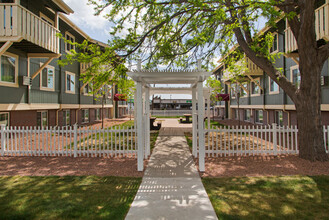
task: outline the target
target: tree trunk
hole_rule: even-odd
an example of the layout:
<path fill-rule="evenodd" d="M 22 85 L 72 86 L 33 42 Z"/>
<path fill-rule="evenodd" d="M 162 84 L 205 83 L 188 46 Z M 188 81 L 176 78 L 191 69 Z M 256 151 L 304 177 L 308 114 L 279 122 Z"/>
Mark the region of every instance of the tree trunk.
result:
<path fill-rule="evenodd" d="M 299 154 L 300 158 L 306 159 L 312 161 L 328 161 L 328 156 L 325 151 L 324 144 L 324 138 L 322 125 L 321 120 L 321 114 L 319 114 L 318 106 L 310 104 L 311 100 L 303 102 L 305 103 L 297 107 L 298 136 Z"/>

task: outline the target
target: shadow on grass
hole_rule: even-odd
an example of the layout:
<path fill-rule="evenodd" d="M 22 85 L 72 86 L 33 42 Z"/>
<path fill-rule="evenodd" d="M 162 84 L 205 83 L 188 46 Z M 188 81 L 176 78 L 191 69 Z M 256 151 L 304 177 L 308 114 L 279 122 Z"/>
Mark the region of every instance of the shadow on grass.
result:
<path fill-rule="evenodd" d="M 77 177 L 68 176 L 62 177 L 51 176 L 49 177 L 23 177 L 15 176 L 13 177 L 0 177 L 0 219 L 124 219 L 127 213 L 141 182 L 141 178 L 109 177 L 83 176 Z"/>
<path fill-rule="evenodd" d="M 230 178 L 203 178 L 202 180 L 219 219 L 329 219 L 329 193 L 328 189 L 329 181 L 329 176 L 317 176 L 313 177 L 303 176 L 289 176 L 285 177 L 252 177 Z"/>

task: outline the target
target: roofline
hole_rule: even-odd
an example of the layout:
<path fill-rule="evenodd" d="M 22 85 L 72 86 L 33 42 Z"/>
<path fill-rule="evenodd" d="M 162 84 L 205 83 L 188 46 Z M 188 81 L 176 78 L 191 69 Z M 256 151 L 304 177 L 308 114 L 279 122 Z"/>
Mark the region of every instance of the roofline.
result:
<path fill-rule="evenodd" d="M 69 14 L 73 14 L 74 13 L 73 9 L 72 9 L 64 2 L 62 1 L 64 0 L 52 0 L 55 4 L 59 6 L 65 13 L 69 15 Z"/>
<path fill-rule="evenodd" d="M 64 14 L 62 13 L 60 13 L 59 16 L 62 20 L 72 27 L 73 27 L 75 31 L 76 31 L 85 38 L 89 41 L 95 44 L 97 44 L 103 47 L 109 47 L 109 45 L 107 45 L 107 44 L 97 40 L 93 39 L 86 33 L 73 22 Z"/>

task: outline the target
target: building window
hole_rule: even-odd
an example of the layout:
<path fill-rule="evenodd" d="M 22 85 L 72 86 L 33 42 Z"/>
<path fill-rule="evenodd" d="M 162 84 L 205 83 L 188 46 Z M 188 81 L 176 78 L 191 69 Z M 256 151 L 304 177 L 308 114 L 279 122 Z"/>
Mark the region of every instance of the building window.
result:
<path fill-rule="evenodd" d="M 100 120 L 101 119 L 100 116 L 100 109 L 95 109 L 96 113 L 96 120 Z"/>
<path fill-rule="evenodd" d="M 246 121 L 250 121 L 250 116 L 251 110 L 249 109 L 245 109 L 244 112 L 244 120 Z"/>
<path fill-rule="evenodd" d="M 251 82 L 251 94 L 254 95 L 259 95 L 260 93 L 260 87 L 258 86 L 260 83 L 260 78 L 256 78 L 258 79 L 254 79 L 254 82 Z M 258 84 L 258 85 L 255 83 L 256 81 Z"/>
<path fill-rule="evenodd" d="M 292 66 L 290 70 L 291 74 L 291 81 L 298 89 L 300 86 L 301 78 L 299 70 L 299 67 L 297 66 L 293 66 L 293 68 Z"/>
<path fill-rule="evenodd" d="M 235 117 L 238 121 L 239 117 L 239 113 L 238 109 L 235 109 Z"/>
<path fill-rule="evenodd" d="M 75 75 L 74 73 L 66 72 L 66 92 L 69 93 L 75 93 Z"/>
<path fill-rule="evenodd" d="M 234 83 L 235 84 L 231 84 L 231 98 L 234 99 L 236 98 L 236 86 L 238 86 Z"/>
<path fill-rule="evenodd" d="M 270 53 L 275 53 L 279 51 L 279 47 L 278 43 L 279 45 L 278 37 L 278 33 L 274 33 L 273 36 L 273 40 L 272 47 L 270 49 Z"/>
<path fill-rule="evenodd" d="M 249 87 L 247 82 L 243 82 L 242 84 L 241 82 L 240 97 L 246 97 L 248 95 Z"/>
<path fill-rule="evenodd" d="M 83 109 L 82 112 L 82 122 L 84 123 L 88 123 L 89 121 L 89 109 Z"/>
<path fill-rule="evenodd" d="M 7 113 L 0 113 L 0 125 L 4 125 L 9 126 L 9 113 L 5 112 Z"/>
<path fill-rule="evenodd" d="M 41 112 L 37 112 L 37 126 L 42 127 L 47 127 L 48 125 L 48 115 L 47 111 L 43 111 Z"/>
<path fill-rule="evenodd" d="M 65 126 L 69 126 L 71 124 L 70 121 L 70 117 L 71 119 L 70 114 L 70 110 L 64 110 L 63 113 L 63 123 Z"/>
<path fill-rule="evenodd" d="M 275 111 L 275 123 L 280 126 L 283 126 L 283 112 L 281 111 Z"/>
<path fill-rule="evenodd" d="M 256 113 L 256 123 L 263 123 L 263 110 L 256 110 L 255 115 Z"/>
<path fill-rule="evenodd" d="M 269 92 L 272 93 L 279 93 L 279 88 L 278 84 L 269 77 Z"/>
<path fill-rule="evenodd" d="M 75 37 L 71 34 L 68 32 L 66 32 L 65 37 L 66 41 L 71 41 L 69 42 L 75 43 Z M 65 42 L 65 44 L 66 52 L 70 52 L 71 50 L 75 50 L 75 46 L 67 42 Z"/>
<path fill-rule="evenodd" d="M 93 95 L 92 92 L 92 86 L 89 84 L 87 84 L 83 89 L 83 94 L 85 95 L 92 96 Z"/>
<path fill-rule="evenodd" d="M 54 81 L 55 71 L 54 67 L 50 66 L 48 66 L 44 68 L 41 73 L 40 82 L 41 87 L 39 88 L 49 90 L 54 90 Z M 44 64 L 39 64 L 42 65 Z"/>
<path fill-rule="evenodd" d="M 8 53 L 4 53 L 1 57 L 0 55 L 1 60 L 0 75 L 1 75 L 0 80 L 2 83 L 10 85 L 15 84 L 17 84 L 18 65 L 18 56 Z"/>

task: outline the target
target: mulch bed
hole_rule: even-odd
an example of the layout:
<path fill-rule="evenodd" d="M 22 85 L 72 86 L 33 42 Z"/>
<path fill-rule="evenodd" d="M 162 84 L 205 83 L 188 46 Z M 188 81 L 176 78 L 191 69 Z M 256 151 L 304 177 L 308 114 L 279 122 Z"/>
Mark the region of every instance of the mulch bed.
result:
<path fill-rule="evenodd" d="M 205 173 L 200 173 L 201 177 L 228 177 L 251 176 L 274 176 L 297 175 L 329 175 L 329 162 L 312 162 L 300 158 L 296 155 L 282 155 L 278 156 L 234 156 L 222 158 L 206 158 L 205 163 Z M 198 167 L 198 159 L 195 159 L 195 163 L 196 163 Z"/>
<path fill-rule="evenodd" d="M 0 176 L 15 176 L 13 175 L 25 176 L 83 176 L 87 175 L 104 176 L 138 177 L 142 177 L 145 172 L 137 172 L 137 158 L 116 158 L 92 157 L 94 158 L 80 157 L 76 158 L 70 157 L 0 157 Z M 144 161 L 145 168 L 148 161 Z"/>

